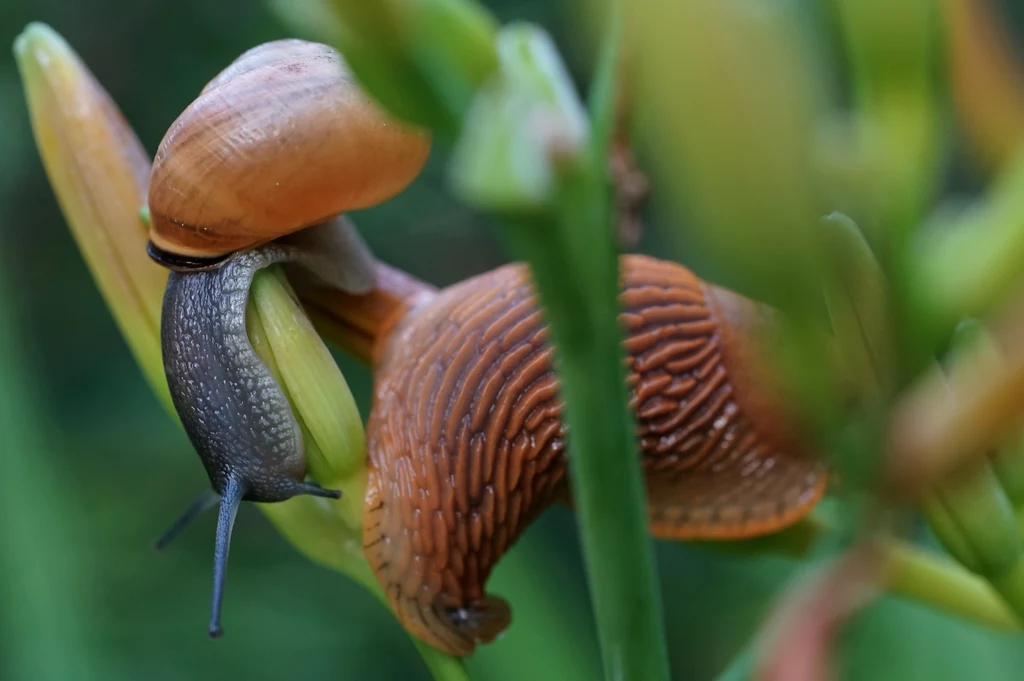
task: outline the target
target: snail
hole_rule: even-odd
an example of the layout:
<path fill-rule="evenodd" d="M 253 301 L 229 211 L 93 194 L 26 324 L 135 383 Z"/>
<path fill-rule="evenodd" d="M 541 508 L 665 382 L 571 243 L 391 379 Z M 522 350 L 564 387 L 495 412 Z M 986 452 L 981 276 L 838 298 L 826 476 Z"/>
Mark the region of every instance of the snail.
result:
<path fill-rule="evenodd" d="M 447 653 L 464 656 L 503 633 L 512 620 L 509 605 L 483 588 L 493 567 L 532 521 L 555 501 L 571 502 L 567 480 L 567 437 L 547 329 L 526 266 L 514 262 L 438 291 L 400 271 L 378 263 L 375 291 L 359 296 L 315 286 L 300 293 L 325 329 L 374 368 L 374 389 L 367 430 L 369 476 L 364 515 L 364 552 L 400 622 L 420 639 Z M 782 530 L 810 512 L 825 492 L 827 472 L 809 450 L 797 416 L 787 410 L 761 343 L 772 330 L 772 309 L 701 280 L 681 265 L 641 255 L 622 255 L 620 304 L 632 407 L 637 419 L 639 451 L 645 473 L 651 533 L 658 538 L 719 540 L 752 538 Z"/>
<path fill-rule="evenodd" d="M 430 151 L 429 135 L 392 120 L 359 89 L 340 55 L 329 46 L 298 40 L 278 40 L 250 49 L 209 82 L 167 131 L 154 157 L 148 194 L 150 225 L 148 255 L 170 271 L 162 311 L 161 334 L 165 372 L 175 408 L 212 484 L 156 543 L 161 549 L 197 517 L 220 502 L 209 635 L 221 636 L 220 616 L 232 525 L 241 501 L 280 502 L 301 494 L 338 498 L 340 491 L 326 490 L 307 480 L 302 433 L 285 395 L 251 345 L 246 332 L 245 311 L 251 282 L 257 270 L 276 263 L 302 267 L 302 273 L 341 290 L 366 293 L 374 285 L 371 255 L 344 213 L 381 203 L 401 192 L 420 172 Z"/>

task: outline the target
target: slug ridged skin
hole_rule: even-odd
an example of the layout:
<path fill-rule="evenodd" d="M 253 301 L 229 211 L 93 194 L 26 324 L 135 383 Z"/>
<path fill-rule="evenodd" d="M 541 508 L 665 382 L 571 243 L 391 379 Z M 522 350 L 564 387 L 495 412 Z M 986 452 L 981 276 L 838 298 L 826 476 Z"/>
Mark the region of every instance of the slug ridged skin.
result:
<path fill-rule="evenodd" d="M 451 654 L 464 655 L 503 632 L 512 618 L 507 603 L 483 590 L 492 567 L 531 521 L 554 500 L 568 500 L 566 434 L 548 332 L 525 266 L 516 264 L 461 282 L 406 315 L 381 347 L 368 432 L 370 466 L 364 541 L 366 555 L 402 623 L 421 639 Z M 621 304 L 631 393 L 648 488 L 652 531 L 659 536 L 682 538 L 747 538 L 779 530 L 808 513 L 823 493 L 826 480 L 823 468 L 804 452 L 757 353 L 750 341 L 751 327 L 764 323 L 762 307 L 702 282 L 682 266 L 642 256 L 623 256 Z"/>

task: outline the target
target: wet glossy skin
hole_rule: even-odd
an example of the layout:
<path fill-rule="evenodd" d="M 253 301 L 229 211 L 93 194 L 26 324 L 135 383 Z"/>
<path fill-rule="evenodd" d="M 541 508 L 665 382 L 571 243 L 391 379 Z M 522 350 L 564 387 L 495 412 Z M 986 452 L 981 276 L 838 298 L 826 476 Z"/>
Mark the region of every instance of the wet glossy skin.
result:
<path fill-rule="evenodd" d="M 403 624 L 423 640 L 449 653 L 464 655 L 503 632 L 512 618 L 508 605 L 484 590 L 490 570 L 530 522 L 556 499 L 568 500 L 566 436 L 546 328 L 523 265 L 510 265 L 455 285 L 434 296 L 428 294 L 395 325 L 378 350 L 373 409 L 368 424 L 370 470 L 364 538 L 366 555 Z M 771 377 L 750 338 L 765 320 L 763 309 L 728 292 L 706 285 L 678 265 L 640 256 L 622 256 L 622 321 L 626 331 L 630 387 L 648 488 L 652 532 L 660 537 L 718 539 L 753 537 L 781 529 L 807 514 L 823 493 L 826 480 L 822 468 L 799 449 L 799 438 L 772 387 Z"/>

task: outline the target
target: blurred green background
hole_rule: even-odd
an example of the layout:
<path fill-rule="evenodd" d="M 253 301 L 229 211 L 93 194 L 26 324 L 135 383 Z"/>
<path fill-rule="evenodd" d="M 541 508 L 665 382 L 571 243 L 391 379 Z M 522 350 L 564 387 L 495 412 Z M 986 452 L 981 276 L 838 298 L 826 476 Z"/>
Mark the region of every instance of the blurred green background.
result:
<path fill-rule="evenodd" d="M 235 532 L 225 611 L 226 637 L 214 643 L 205 635 L 215 517 L 207 516 L 161 556 L 151 551 L 151 541 L 208 482 L 183 433 L 168 419 L 138 372 L 68 233 L 34 148 L 17 71 L 7 49 L 0 60 L 0 413 L 0 679 L 15 681 L 339 678 L 428 679 L 428 675 L 406 634 L 370 595 L 344 578 L 310 563 L 296 553 L 253 506 L 242 508 Z M 247 47 L 291 33 L 261 2 L 186 0 L 170 3 L 112 0 L 0 0 L 0 41 L 8 45 L 29 21 L 45 21 L 64 36 L 114 97 L 151 154 L 169 124 L 212 76 Z M 515 622 L 503 640 L 480 650 L 468 663 L 474 679 L 597 679 L 598 656 L 572 516 L 555 508 L 537 523 L 499 566 L 491 588 L 514 604 Z M 733 558 L 685 545 L 659 543 L 656 548 L 674 679 L 713 679 L 747 640 L 796 564 L 786 559 Z M 888 597 L 858 617 L 843 638 L 843 679 L 1014 680 L 1024 678 L 1024 639 L 994 633 Z M 376 252 L 386 260 L 440 286 L 502 264 L 506 252 L 489 223 L 456 203 L 444 187 L 445 149 L 436 149 L 427 171 L 407 192 L 385 205 L 353 216 Z M 526 18 L 548 27 L 581 74 L 587 63 L 565 6 L 549 0 L 491 0 L 487 3 L 501 19 Z M 364 413 L 368 406 L 370 373 L 339 356 Z M 641 249 L 664 254 L 656 215 L 651 216 Z M 1007 6 L 1020 34 L 1024 6 Z M 970 168 L 960 168 L 961 185 L 969 187 Z"/>

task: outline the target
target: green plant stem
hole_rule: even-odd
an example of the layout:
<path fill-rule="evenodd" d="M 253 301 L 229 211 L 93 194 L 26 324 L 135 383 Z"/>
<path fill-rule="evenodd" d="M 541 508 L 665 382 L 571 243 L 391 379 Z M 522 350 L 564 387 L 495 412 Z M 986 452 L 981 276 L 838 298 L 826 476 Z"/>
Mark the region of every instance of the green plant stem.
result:
<path fill-rule="evenodd" d="M 665 680 L 669 678 L 658 589 L 655 574 L 641 472 L 636 454 L 635 423 L 629 408 L 618 301 L 618 260 L 611 227 L 610 195 L 605 172 L 607 141 L 612 121 L 617 35 L 613 33 L 607 44 L 595 85 L 593 144 L 580 162 L 563 175 L 554 217 L 510 225 L 507 233 L 515 248 L 529 264 L 551 333 L 570 440 L 570 478 L 607 679 Z"/>
<path fill-rule="evenodd" d="M 952 561 L 934 553 L 900 541 L 887 539 L 881 547 L 882 565 L 882 583 L 889 594 L 925 604 L 937 610 L 999 630 L 1018 632 L 1022 629 L 1020 621 L 988 582 Z M 827 523 L 817 516 L 813 516 L 792 528 L 777 535 L 778 541 L 773 545 L 771 536 L 756 541 L 756 545 L 746 542 L 734 546 L 756 551 L 772 551 L 801 559 L 816 545 L 815 538 L 828 531 Z M 719 676 L 717 681 L 744 681 L 754 674 L 757 658 L 758 639 L 753 639 L 741 650 Z"/>
<path fill-rule="evenodd" d="M 340 516 L 331 512 L 325 512 L 315 500 L 296 498 L 282 503 L 260 504 L 261 508 L 282 535 L 314 562 L 324 567 L 341 573 L 363 586 L 390 612 L 391 607 L 377 579 L 363 558 L 360 543 L 353 545 L 337 539 L 348 534 L 349 530 Z M 470 677 L 462 660 L 444 653 L 424 643 L 414 636 L 410 637 L 425 664 L 436 681 L 469 681 Z"/>
<path fill-rule="evenodd" d="M 889 539 L 882 545 L 884 585 L 889 594 L 917 602 L 958 617 L 1000 630 L 1020 631 L 1023 625 L 1006 603 L 985 579 L 969 571 L 953 560 L 933 552 L 896 539 Z M 717 550 L 740 555 L 772 553 L 795 558 L 805 558 L 822 536 L 831 531 L 831 522 L 818 512 L 776 535 L 734 544 L 704 544 Z"/>
<path fill-rule="evenodd" d="M 464 663 L 461 659 L 453 657 L 443 653 L 414 637 L 413 642 L 424 662 L 434 678 L 440 681 L 469 681 L 470 677 Z"/>
<path fill-rule="evenodd" d="M 448 655 L 427 644 L 414 636 L 409 636 L 431 674 L 438 681 L 470 681 L 469 673 L 462 659 Z M 388 609 L 392 609 L 384 592 L 376 578 L 366 564 L 365 577 L 357 579 Z"/>
<path fill-rule="evenodd" d="M 609 267 L 605 259 L 584 256 L 601 238 L 569 248 L 562 239 L 587 209 L 588 197 L 580 195 L 568 200 L 566 214 L 555 225 L 529 224 L 511 228 L 513 242 L 530 266 L 550 326 L 570 440 L 571 484 L 604 660 L 606 679 L 668 679 L 663 643 L 660 603 L 657 593 L 640 470 L 635 454 L 634 426 L 627 408 L 626 384 L 617 318 L 616 266 Z M 597 216 L 588 220 L 589 226 L 607 224 Z"/>

